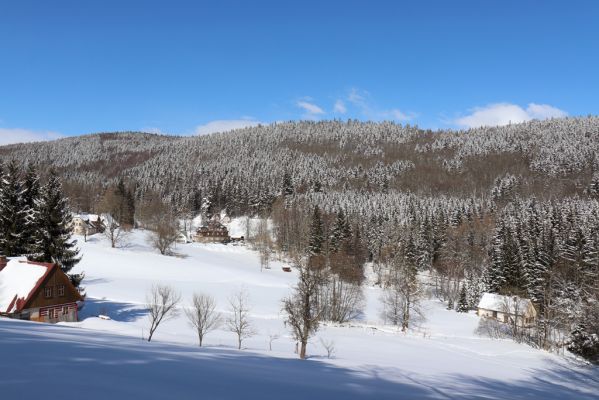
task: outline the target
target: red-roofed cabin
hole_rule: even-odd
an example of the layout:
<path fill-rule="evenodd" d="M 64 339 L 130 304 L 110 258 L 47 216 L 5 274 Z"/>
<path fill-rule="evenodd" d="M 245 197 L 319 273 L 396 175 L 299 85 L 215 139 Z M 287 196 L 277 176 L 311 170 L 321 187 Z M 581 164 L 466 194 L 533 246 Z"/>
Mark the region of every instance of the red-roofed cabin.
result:
<path fill-rule="evenodd" d="M 57 264 L 33 262 L 22 259 L 12 259 L 8 261 L 4 257 L 0 257 L 0 315 L 12 318 L 54 323 L 62 321 L 71 322 L 78 321 L 78 304 L 84 300 L 66 274 L 62 272 Z"/>

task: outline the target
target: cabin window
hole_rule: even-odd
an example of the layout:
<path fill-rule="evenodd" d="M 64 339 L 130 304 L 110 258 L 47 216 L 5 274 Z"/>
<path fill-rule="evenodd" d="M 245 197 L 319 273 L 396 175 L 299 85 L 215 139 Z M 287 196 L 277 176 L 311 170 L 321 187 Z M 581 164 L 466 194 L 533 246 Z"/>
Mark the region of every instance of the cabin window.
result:
<path fill-rule="evenodd" d="M 68 313 L 68 306 L 63 306 L 62 309 L 62 313 L 63 315 L 67 315 Z"/>
<path fill-rule="evenodd" d="M 45 286 L 44 292 L 45 298 L 51 298 L 53 293 L 52 287 L 51 286 L 47 286 L 46 288 Z"/>
<path fill-rule="evenodd" d="M 57 288 L 58 296 L 63 297 L 65 296 L 65 285 L 59 285 Z"/>

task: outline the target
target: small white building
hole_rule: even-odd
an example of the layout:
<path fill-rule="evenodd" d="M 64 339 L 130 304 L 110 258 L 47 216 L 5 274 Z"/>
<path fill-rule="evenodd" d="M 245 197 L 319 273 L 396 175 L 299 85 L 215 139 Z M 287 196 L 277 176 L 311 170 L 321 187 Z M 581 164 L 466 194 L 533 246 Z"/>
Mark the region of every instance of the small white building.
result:
<path fill-rule="evenodd" d="M 91 214 L 78 214 L 73 216 L 73 232 L 78 235 L 86 236 L 90 236 L 97 233 L 101 233 L 105 230 L 105 225 L 103 219 L 99 215 Z"/>
<path fill-rule="evenodd" d="M 484 293 L 478 305 L 477 314 L 481 317 L 494 319 L 500 322 L 507 323 L 515 323 L 519 326 L 529 326 L 535 323 L 537 315 L 536 309 L 530 300 L 516 296 L 508 296 L 492 293 Z"/>
<path fill-rule="evenodd" d="M 179 233 L 176 240 L 177 243 L 182 244 L 190 243 L 190 241 L 185 233 L 181 232 L 179 232 Z"/>

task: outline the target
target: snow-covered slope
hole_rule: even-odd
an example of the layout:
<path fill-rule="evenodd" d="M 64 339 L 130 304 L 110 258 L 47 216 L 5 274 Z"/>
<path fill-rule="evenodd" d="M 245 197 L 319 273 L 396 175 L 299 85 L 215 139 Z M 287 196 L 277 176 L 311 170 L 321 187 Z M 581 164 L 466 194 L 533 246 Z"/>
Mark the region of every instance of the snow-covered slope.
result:
<path fill-rule="evenodd" d="M 284 326 L 280 300 L 294 283 L 296 274 L 281 271 L 282 262 L 271 262 L 272 269 L 261 272 L 257 255 L 243 246 L 194 244 L 180 245 L 176 250 L 182 257 L 162 257 L 146 245 L 144 231 L 134 231 L 126 248 L 111 249 L 103 238 L 96 236 L 81 245 L 83 257 L 75 272 L 86 271 L 87 303 L 81 315 L 82 322 L 57 326 L 0 320 L 0 379 L 6 398 L 38 398 L 53 381 L 66 380 L 75 387 L 71 397 L 118 398 L 133 396 L 144 398 L 386 398 L 402 399 L 425 398 L 487 398 L 599 399 L 599 372 L 596 368 L 509 341 L 488 339 L 474 335 L 479 317 L 445 310 L 441 304 L 433 300 L 425 302 L 427 320 L 406 335 L 382 324 L 379 318 L 379 288 L 365 288 L 368 302 L 363 320 L 350 326 L 324 326 L 308 346 L 309 361 L 299 361 L 294 353 L 295 344 Z M 205 292 L 215 297 L 220 311 L 227 313 L 227 296 L 242 287 L 249 293 L 252 305 L 252 319 L 258 334 L 244 342 L 244 351 L 235 350 L 236 336 L 223 329 L 212 332 L 205 339 L 206 349 L 198 349 L 196 336 L 182 315 L 161 325 L 150 344 L 143 341 L 148 325 L 143 305 L 147 289 L 154 283 L 170 284 L 182 293 L 184 306 L 190 303 L 193 292 Z M 335 342 L 335 357 L 329 360 L 319 339 Z M 280 335 L 269 350 L 269 336 Z M 111 320 L 99 319 L 100 314 L 111 316 Z"/>

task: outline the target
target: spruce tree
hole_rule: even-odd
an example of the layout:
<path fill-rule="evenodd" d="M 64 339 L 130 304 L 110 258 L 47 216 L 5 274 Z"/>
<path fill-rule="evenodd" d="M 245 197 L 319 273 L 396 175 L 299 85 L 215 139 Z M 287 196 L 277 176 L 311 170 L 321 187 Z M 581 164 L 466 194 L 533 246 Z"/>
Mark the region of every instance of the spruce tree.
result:
<path fill-rule="evenodd" d="M 38 210 L 36 206 L 36 202 L 40 195 L 40 191 L 39 178 L 33 166 L 30 165 L 26 172 L 23 184 L 22 206 L 25 214 L 25 222 L 23 234 L 24 242 L 26 253 L 31 253 L 35 242 L 35 236 L 36 226 L 39 220 Z"/>
<path fill-rule="evenodd" d="M 308 250 L 309 254 L 313 256 L 322 254 L 324 240 L 323 227 L 322 219 L 320 210 L 318 206 L 315 206 L 310 227 L 310 234 L 308 246 Z"/>
<path fill-rule="evenodd" d="M 65 273 L 71 270 L 80 260 L 78 256 L 79 251 L 76 247 L 76 240 L 71 240 L 72 230 L 72 215 L 68 205 L 68 201 L 63 195 L 59 179 L 55 171 L 51 169 L 48 181 L 41 190 L 40 198 L 36 203 L 36 209 L 38 221 L 36 225 L 35 242 L 32 247 L 31 258 L 37 261 L 57 263 Z"/>
<path fill-rule="evenodd" d="M 344 242 L 351 237 L 351 228 L 342 209 L 337 212 L 336 219 L 332 230 L 330 243 L 332 252 L 336 252 L 340 250 Z"/>
<path fill-rule="evenodd" d="M 290 196 L 294 194 L 294 190 L 291 175 L 287 172 L 285 172 L 283 178 L 283 184 L 282 193 L 284 197 Z"/>
<path fill-rule="evenodd" d="M 459 298 L 456 310 L 458 312 L 468 312 L 469 310 L 469 306 L 467 296 L 466 285 L 462 284 L 459 296 Z"/>
<path fill-rule="evenodd" d="M 25 252 L 25 238 L 23 234 L 25 229 L 26 221 L 26 215 L 22 203 L 22 185 L 20 179 L 19 169 L 13 160 L 7 167 L 4 177 L 4 181 L 0 198 L 0 229 L 2 233 L 0 236 L 0 248 L 2 253 L 7 256 L 19 256 Z"/>

